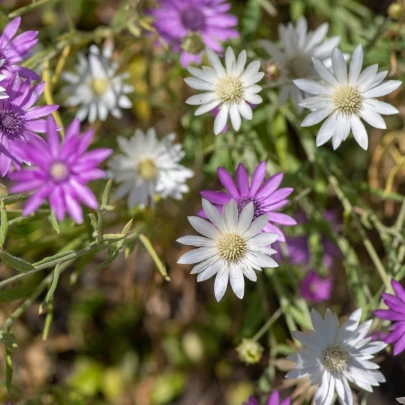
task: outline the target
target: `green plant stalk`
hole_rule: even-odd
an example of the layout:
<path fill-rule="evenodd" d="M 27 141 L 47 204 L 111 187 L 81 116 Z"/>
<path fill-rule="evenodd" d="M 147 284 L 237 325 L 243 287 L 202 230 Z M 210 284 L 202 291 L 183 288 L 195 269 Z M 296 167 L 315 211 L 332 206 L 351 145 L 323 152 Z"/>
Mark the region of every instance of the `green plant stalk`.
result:
<path fill-rule="evenodd" d="M 282 314 L 282 312 L 283 312 L 281 308 L 277 309 L 273 314 L 266 322 L 261 328 L 254 336 L 251 340 L 258 341 L 268 330 L 278 319 Z"/>

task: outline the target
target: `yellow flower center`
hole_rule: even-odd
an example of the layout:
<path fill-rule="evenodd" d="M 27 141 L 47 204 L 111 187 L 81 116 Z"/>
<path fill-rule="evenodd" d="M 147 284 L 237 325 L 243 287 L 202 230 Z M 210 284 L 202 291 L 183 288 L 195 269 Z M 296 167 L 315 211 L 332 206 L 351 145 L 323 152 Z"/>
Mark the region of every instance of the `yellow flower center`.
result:
<path fill-rule="evenodd" d="M 107 79 L 101 78 L 95 78 L 91 80 L 90 86 L 94 94 L 98 96 L 102 96 L 105 93 L 109 86 L 109 83 Z"/>
<path fill-rule="evenodd" d="M 217 89 L 216 91 L 218 96 L 223 103 L 238 103 L 243 97 L 244 93 L 243 84 L 239 78 L 227 76 L 219 80 L 217 85 Z"/>
<path fill-rule="evenodd" d="M 344 348 L 338 345 L 332 345 L 325 348 L 322 353 L 321 362 L 327 370 L 333 373 L 339 373 L 344 371 L 347 367 L 350 357 L 348 351 Z"/>
<path fill-rule="evenodd" d="M 159 170 L 155 162 L 150 158 L 145 158 L 138 163 L 137 167 L 137 171 L 140 177 L 145 180 L 147 181 L 151 181 L 155 180 L 158 174 Z"/>
<path fill-rule="evenodd" d="M 69 170 L 66 164 L 65 164 L 61 162 L 56 162 L 51 165 L 50 169 L 50 173 L 52 177 L 55 181 L 59 181 L 63 180 L 67 178 L 69 174 Z"/>
<path fill-rule="evenodd" d="M 342 113 L 348 115 L 357 115 L 361 110 L 363 101 L 363 97 L 357 87 L 349 85 L 339 87 L 334 93 L 332 97 L 333 97 L 333 102 L 337 110 Z"/>
<path fill-rule="evenodd" d="M 246 254 L 247 250 L 247 243 L 245 239 L 240 235 L 234 232 L 230 232 L 222 235 L 220 239 L 218 240 L 217 245 L 219 256 L 225 261 L 229 263 L 237 263 L 243 259 Z"/>
<path fill-rule="evenodd" d="M 286 62 L 286 68 L 288 72 L 288 76 L 292 79 L 305 78 L 309 77 L 313 75 L 314 71 L 311 59 L 306 55 L 298 55 L 293 57 Z"/>

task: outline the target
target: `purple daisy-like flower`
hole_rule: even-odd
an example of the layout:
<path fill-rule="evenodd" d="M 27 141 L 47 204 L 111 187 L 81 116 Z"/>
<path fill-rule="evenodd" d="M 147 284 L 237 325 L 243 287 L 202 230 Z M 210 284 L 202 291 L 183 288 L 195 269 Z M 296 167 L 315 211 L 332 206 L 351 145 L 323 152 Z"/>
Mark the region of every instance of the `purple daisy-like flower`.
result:
<path fill-rule="evenodd" d="M 174 51 L 177 52 L 182 51 L 180 56 L 182 65 L 186 67 L 191 63 L 201 64 L 202 50 L 206 47 L 214 51 L 219 53 L 223 51 L 221 43 L 231 38 L 235 38 L 239 36 L 238 30 L 234 29 L 238 22 L 236 17 L 228 13 L 232 5 L 224 0 L 161 0 L 159 3 L 160 7 L 150 12 L 155 19 L 154 26 L 164 40 L 171 44 Z"/>
<path fill-rule="evenodd" d="M 392 278 L 391 284 L 396 295 L 385 293 L 381 294 L 384 302 L 390 309 L 382 309 L 374 311 L 374 315 L 384 320 L 394 321 L 391 327 L 391 333 L 383 340 L 389 344 L 394 344 L 394 348 L 393 352 L 394 356 L 398 355 L 405 350 L 405 290 L 399 282 L 393 279 Z"/>
<path fill-rule="evenodd" d="M 21 17 L 17 17 L 6 25 L 0 37 L 0 59 L 4 59 L 4 62 L 0 69 L 0 73 L 6 75 L 10 80 L 16 72 L 22 77 L 36 80 L 40 79 L 38 75 L 30 69 L 18 65 L 33 54 L 30 51 L 38 42 L 37 36 L 39 31 L 27 31 L 15 37 L 21 22 Z"/>
<path fill-rule="evenodd" d="M 262 215 L 268 215 L 269 221 L 263 229 L 264 232 L 268 232 L 275 233 L 279 235 L 278 241 L 285 241 L 285 237 L 282 231 L 274 224 L 278 224 L 286 226 L 296 225 L 296 221 L 288 215 L 282 213 L 276 212 L 288 203 L 287 198 L 294 189 L 289 187 L 278 189 L 282 181 L 284 173 L 279 173 L 271 177 L 262 184 L 266 174 L 266 163 L 262 162 L 257 166 L 250 182 L 248 174 L 245 167 L 240 163 L 236 172 L 236 186 L 230 173 L 223 168 L 218 167 L 218 177 L 222 184 L 226 189 L 228 193 L 206 190 L 201 191 L 201 196 L 205 199 L 216 205 L 220 209 L 232 199 L 236 202 L 240 213 L 247 204 L 253 201 L 254 207 L 254 219 Z M 204 215 L 201 211 L 199 214 Z"/>
<path fill-rule="evenodd" d="M 32 166 L 11 174 L 10 177 L 18 183 L 11 188 L 11 192 L 21 192 L 36 191 L 27 201 L 22 214 L 27 216 L 33 212 L 47 199 L 58 220 L 63 220 L 67 211 L 76 223 L 82 223 L 83 215 L 80 202 L 93 209 L 98 207 L 97 199 L 86 184 L 90 181 L 106 177 L 106 173 L 96 167 L 112 153 L 112 149 L 96 149 L 89 152 L 86 151 L 94 135 L 94 130 L 89 130 L 80 135 L 80 122 L 77 118 L 68 126 L 62 144 L 60 143 L 56 125 L 53 119 L 49 117 L 46 124 L 47 144 L 43 139 L 38 137 L 30 146 L 25 148 L 26 155 Z"/>
<path fill-rule="evenodd" d="M 22 162 L 26 161 L 22 153 L 25 144 L 30 142 L 39 137 L 35 132 L 45 132 L 45 128 L 46 120 L 40 119 L 49 115 L 60 106 L 54 105 L 32 107 L 39 98 L 43 92 L 45 87 L 45 82 L 41 82 L 30 88 L 30 80 L 22 81 L 17 73 L 6 87 L 6 92 L 10 98 L 0 99 L 0 174 L 2 177 L 6 175 L 10 169 L 12 161 L 18 170 L 20 169 Z"/>
<path fill-rule="evenodd" d="M 290 405 L 291 403 L 291 399 L 292 398 L 288 397 L 280 402 L 280 396 L 278 391 L 274 390 L 270 395 L 266 404 L 267 405 Z M 250 396 L 247 403 L 243 403 L 242 405 L 260 405 L 259 401 L 253 396 Z"/>
<path fill-rule="evenodd" d="M 309 301 L 317 303 L 329 300 L 332 294 L 333 284 L 333 279 L 330 275 L 323 279 L 316 271 L 312 270 L 311 269 L 301 282 L 300 290 L 301 296 L 305 299 Z"/>

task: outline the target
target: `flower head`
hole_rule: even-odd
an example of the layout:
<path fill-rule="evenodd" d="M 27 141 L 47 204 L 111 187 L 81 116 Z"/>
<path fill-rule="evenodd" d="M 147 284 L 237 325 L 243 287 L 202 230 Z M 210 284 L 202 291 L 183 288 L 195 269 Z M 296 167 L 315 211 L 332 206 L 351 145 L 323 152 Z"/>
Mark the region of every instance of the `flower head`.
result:
<path fill-rule="evenodd" d="M 309 376 L 312 384 L 318 386 L 315 398 L 316 405 L 331 405 L 335 391 L 343 405 L 352 405 L 353 401 L 351 390 L 348 381 L 354 383 L 364 390 L 371 392 L 373 386 L 377 386 L 386 380 L 381 372 L 377 370 L 379 366 L 370 361 L 373 355 L 386 347 L 385 342 L 371 341 L 371 337 L 366 337 L 371 325 L 372 321 L 367 321 L 360 325 L 361 308 L 351 314 L 347 321 L 340 328 L 337 316 L 327 309 L 324 319 L 314 308 L 311 313 L 311 317 L 314 330 L 309 330 L 308 334 L 299 331 L 293 332 L 293 336 L 306 346 L 298 352 L 287 357 L 296 363 L 295 368 L 286 375 L 287 378 L 301 378 Z"/>
<path fill-rule="evenodd" d="M 47 197 L 50 205 L 58 220 L 62 220 L 66 212 L 78 223 L 82 223 L 83 217 L 80 202 L 93 209 L 99 207 L 95 196 L 86 184 L 90 181 L 105 177 L 105 172 L 96 167 L 112 153 L 111 149 L 97 149 L 86 152 L 95 132 L 91 129 L 80 135 L 80 124 L 77 118 L 67 127 L 64 141 L 60 143 L 56 125 L 53 119 L 49 117 L 46 123 L 46 133 L 48 144 L 42 138 L 36 137 L 29 146 L 25 148 L 25 155 L 32 165 L 18 172 L 14 172 L 9 176 L 18 183 L 11 188 L 11 192 L 21 192 L 36 191 L 28 200 L 23 211 L 23 215 L 28 215 L 37 210 Z"/>
<path fill-rule="evenodd" d="M 189 191 L 186 180 L 194 176 L 192 171 L 179 164 L 184 155 L 181 144 L 173 144 L 175 137 L 174 133 L 168 135 L 160 142 L 156 137 L 155 129 L 151 128 L 144 134 L 140 129 L 136 130 L 135 135 L 129 140 L 122 137 L 118 137 L 118 143 L 123 154 L 115 155 L 109 164 L 114 179 L 118 182 L 122 182 L 116 193 L 118 199 L 128 194 L 128 206 L 131 208 L 138 204 L 143 208 L 150 199 L 153 204 L 153 199 L 156 193 L 164 198 L 170 196 L 176 199 L 182 199 L 182 194 Z"/>
<path fill-rule="evenodd" d="M 340 37 L 335 37 L 325 40 L 328 29 L 328 24 L 323 24 L 314 31 L 308 31 L 307 21 L 304 17 L 300 17 L 295 27 L 292 22 L 286 26 L 282 24 L 279 25 L 279 37 L 281 44 L 280 48 L 275 44 L 270 41 L 263 40 L 262 45 L 265 50 L 272 58 L 266 62 L 266 75 L 270 79 L 280 83 L 300 78 L 311 78 L 318 76 L 313 66 L 311 57 L 315 57 L 324 62 L 331 56 L 334 48 L 340 43 Z M 301 102 L 304 97 L 304 93 L 291 83 L 282 85 L 279 97 L 280 104 L 285 104 L 289 98 L 297 105 Z M 274 71 L 279 73 L 274 77 Z"/>
<path fill-rule="evenodd" d="M 191 274 L 198 273 L 197 282 L 204 281 L 216 275 L 214 290 L 217 301 L 221 300 L 226 290 L 229 279 L 234 292 L 238 298 L 243 298 L 244 292 L 244 276 L 253 281 L 258 280 L 255 271 L 268 267 L 278 267 L 277 263 L 269 256 L 276 252 L 267 246 L 276 240 L 279 235 L 272 233 L 260 233 L 268 221 L 267 215 L 263 215 L 254 219 L 254 209 L 253 202 L 247 204 L 239 214 L 236 202 L 232 200 L 224 207 L 222 215 L 217 211 L 219 210 L 208 201 L 203 198 L 202 202 L 204 211 L 209 221 L 203 219 L 199 217 L 189 217 L 189 221 L 193 228 L 204 236 L 186 236 L 176 240 L 180 243 L 197 247 L 199 248 L 188 252 L 179 258 L 178 263 L 185 264 L 198 264 L 193 267 Z"/>
<path fill-rule="evenodd" d="M 201 69 L 189 67 L 188 70 L 194 77 L 185 78 L 185 82 L 191 87 L 200 90 L 206 91 L 206 93 L 193 96 L 188 99 L 186 103 L 192 105 L 202 105 L 196 110 L 195 115 L 200 115 L 212 110 L 218 106 L 219 112 L 214 121 L 214 134 L 219 134 L 227 124 L 228 116 L 230 117 L 233 128 L 238 131 L 241 125 L 241 116 L 246 119 L 252 120 L 252 109 L 248 103 L 255 104 L 261 103 L 262 99 L 257 93 L 261 91 L 261 87 L 257 84 L 263 77 L 265 73 L 259 72 L 261 62 L 257 61 L 252 62 L 245 68 L 247 56 L 246 51 L 242 51 L 236 60 L 233 50 L 229 47 L 226 52 L 225 57 L 225 69 L 224 67 L 216 54 L 207 48 L 207 55 L 213 67 L 205 67 Z"/>
<path fill-rule="evenodd" d="M 290 405 L 291 401 L 291 399 L 292 398 L 288 397 L 280 402 L 280 396 L 278 391 L 274 390 L 270 395 L 267 401 L 266 405 Z M 247 403 L 243 403 L 243 405 L 260 405 L 258 400 L 254 397 L 250 396 Z"/>
<path fill-rule="evenodd" d="M 98 117 L 101 121 L 105 120 L 110 112 L 115 118 L 121 118 L 122 114 L 121 109 L 131 108 L 132 104 L 126 94 L 133 92 L 133 87 L 123 82 L 128 76 L 128 74 L 117 74 L 119 67 L 118 63 L 112 61 L 113 47 L 112 43 L 105 43 L 101 53 L 99 48 L 95 44 L 90 47 L 88 58 L 81 54 L 78 55 L 79 61 L 77 68 L 77 74 L 69 73 L 64 73 L 62 76 L 69 84 L 62 89 L 63 93 L 72 95 L 66 100 L 65 105 L 69 107 L 74 106 L 80 106 L 76 116 L 82 121 L 87 117 L 90 123 L 94 122 Z"/>
<path fill-rule="evenodd" d="M 38 33 L 37 31 L 28 31 L 21 34 L 14 38 L 19 28 L 21 21 L 21 17 L 17 17 L 8 23 L 0 36 L 0 59 L 5 60 L 0 68 L 0 74 L 5 74 L 9 80 L 17 73 L 22 77 L 37 80 L 41 79 L 36 73 L 29 69 L 18 65 L 23 61 L 32 55 L 30 51 L 37 43 L 38 41 L 37 37 Z"/>
<path fill-rule="evenodd" d="M 300 291 L 303 298 L 309 301 L 314 302 L 321 302 L 330 299 L 332 293 L 333 283 L 333 279 L 330 275 L 323 279 L 316 271 L 312 270 L 311 269 L 301 282 Z"/>
<path fill-rule="evenodd" d="M 228 13 L 232 5 L 224 0 L 159 0 L 159 8 L 151 11 L 151 15 L 155 17 L 154 26 L 164 40 L 170 44 L 175 52 L 181 51 L 181 63 L 185 68 L 191 63 L 201 64 L 202 50 L 206 47 L 216 52 L 222 52 L 223 50 L 221 43 L 231 38 L 235 38 L 239 36 L 238 30 L 234 29 L 238 22 L 236 17 Z"/>
<path fill-rule="evenodd" d="M 41 82 L 30 88 L 30 80 L 22 81 L 17 73 L 6 87 L 6 93 L 10 98 L 0 99 L 0 175 L 5 176 L 10 169 L 12 161 L 18 170 L 25 159 L 22 152 L 25 144 L 30 142 L 34 139 L 40 138 L 34 132 L 45 132 L 45 127 L 46 121 L 41 118 L 48 116 L 59 107 L 56 105 L 33 107 L 33 104 L 38 100 L 45 88 L 45 82 Z"/>
<path fill-rule="evenodd" d="M 386 125 L 380 114 L 389 115 L 399 113 L 396 108 L 387 103 L 376 100 L 375 97 L 384 96 L 394 91 L 401 85 L 400 81 L 391 80 L 383 82 L 388 72 L 386 71 L 378 73 L 378 65 L 369 66 L 361 72 L 363 61 L 363 51 L 360 44 L 354 51 L 348 72 L 346 62 L 340 50 L 335 48 L 332 55 L 332 71 L 326 68 L 320 59 L 313 58 L 314 67 L 323 81 L 317 81 L 305 79 L 294 80 L 295 85 L 302 90 L 311 95 L 299 104 L 312 111 L 302 122 L 303 127 L 315 125 L 327 118 L 319 130 L 316 141 L 317 146 L 321 146 L 331 138 L 334 150 L 338 148 L 342 142 L 352 132 L 356 141 L 366 151 L 368 147 L 368 137 L 366 129 L 361 120 L 362 119 L 375 128 L 385 129 Z"/>
<path fill-rule="evenodd" d="M 264 350 L 262 346 L 256 341 L 252 339 L 247 339 L 245 337 L 236 349 L 237 352 L 241 361 L 247 364 L 255 364 L 259 362 L 262 356 Z"/>
<path fill-rule="evenodd" d="M 287 215 L 276 211 L 288 204 L 288 197 L 294 189 L 290 188 L 282 188 L 278 189 L 283 179 L 283 173 L 275 174 L 262 184 L 266 174 L 266 163 L 262 162 L 257 167 L 250 181 L 245 167 L 240 163 L 236 172 L 236 185 L 234 182 L 230 173 L 222 168 L 218 168 L 218 177 L 222 184 L 226 189 L 228 193 L 206 190 L 201 192 L 202 197 L 215 204 L 220 208 L 233 199 L 237 204 L 239 214 L 248 203 L 253 202 L 254 212 L 254 219 L 264 214 L 268 216 L 268 221 L 263 230 L 266 232 L 272 232 L 279 235 L 278 241 L 285 241 L 285 237 L 283 233 L 275 224 L 279 224 L 287 226 L 296 224 L 295 220 Z"/>
<path fill-rule="evenodd" d="M 385 340 L 385 343 L 394 344 L 393 354 L 395 356 L 401 353 L 405 350 L 405 290 L 398 281 L 392 279 L 391 284 L 396 295 L 385 293 L 382 295 L 384 302 L 390 309 L 383 309 L 377 310 L 373 313 L 378 317 L 385 320 L 389 320 L 393 322 L 391 332 Z"/>

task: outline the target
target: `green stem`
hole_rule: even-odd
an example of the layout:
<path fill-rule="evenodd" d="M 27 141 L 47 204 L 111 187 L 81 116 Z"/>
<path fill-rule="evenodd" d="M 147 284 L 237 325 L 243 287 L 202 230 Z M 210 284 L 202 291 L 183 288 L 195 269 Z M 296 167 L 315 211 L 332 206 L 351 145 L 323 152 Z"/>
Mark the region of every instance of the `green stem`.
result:
<path fill-rule="evenodd" d="M 266 322 L 262 327 L 254 336 L 252 339 L 252 340 L 257 341 L 261 338 L 279 317 L 280 317 L 282 313 L 282 309 L 280 308 L 275 312 L 273 314 Z"/>

